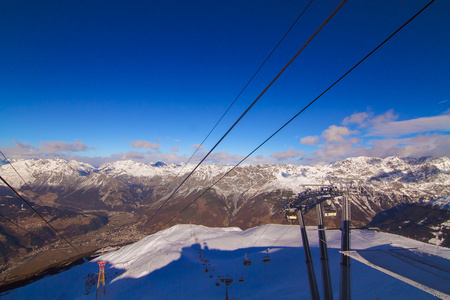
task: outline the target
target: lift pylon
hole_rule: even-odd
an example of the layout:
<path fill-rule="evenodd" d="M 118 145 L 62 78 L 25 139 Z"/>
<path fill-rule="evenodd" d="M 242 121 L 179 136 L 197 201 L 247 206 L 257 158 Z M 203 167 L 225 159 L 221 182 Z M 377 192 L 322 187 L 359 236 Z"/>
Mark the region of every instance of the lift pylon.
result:
<path fill-rule="evenodd" d="M 350 208 L 349 204 L 348 193 L 344 198 L 342 214 L 341 242 L 341 262 L 340 287 L 339 300 L 351 300 L 350 266 L 350 257 L 344 254 L 350 250 Z"/>
<path fill-rule="evenodd" d="M 323 214 L 322 203 L 328 200 L 342 195 L 341 191 L 331 184 L 325 185 L 318 185 L 314 184 L 310 186 L 320 186 L 320 188 L 315 189 L 307 188 L 294 199 L 290 200 L 283 206 L 283 210 L 287 219 L 290 220 L 298 219 L 299 221 L 304 249 L 311 295 L 311 299 L 320 299 L 319 291 L 317 285 L 308 239 L 303 216 L 315 207 L 317 211 L 319 241 L 321 258 L 321 265 L 323 284 L 324 299 L 329 300 L 333 299 L 327 247 L 325 231 L 323 220 Z"/>
<path fill-rule="evenodd" d="M 304 221 L 303 216 L 302 210 L 300 208 L 297 212 L 301 233 L 304 251 L 305 253 L 305 259 L 310 287 L 311 299 L 316 300 L 320 300 L 320 297 L 316 278 L 314 270 L 312 258 L 308 239 Z"/>
<path fill-rule="evenodd" d="M 98 261 L 99 268 L 98 279 L 96 295 L 96 300 L 98 295 L 98 290 L 101 283 L 103 285 L 103 289 L 102 290 L 104 296 L 105 292 L 105 273 L 104 269 L 105 267 L 106 261 L 100 261 L 99 263 Z"/>
<path fill-rule="evenodd" d="M 318 203 L 316 207 L 318 223 L 318 232 L 320 252 L 320 258 L 322 275 L 324 299 L 327 300 L 333 300 L 332 288 L 330 271 L 328 254 L 326 238 L 325 230 L 324 226 L 323 217 L 322 203 Z"/>
<path fill-rule="evenodd" d="M 233 280 L 230 275 L 225 276 L 227 277 L 221 278 L 220 277 L 220 281 L 223 283 L 225 283 L 226 291 L 226 296 L 225 300 L 229 300 L 228 293 L 228 287 L 233 281 Z"/>

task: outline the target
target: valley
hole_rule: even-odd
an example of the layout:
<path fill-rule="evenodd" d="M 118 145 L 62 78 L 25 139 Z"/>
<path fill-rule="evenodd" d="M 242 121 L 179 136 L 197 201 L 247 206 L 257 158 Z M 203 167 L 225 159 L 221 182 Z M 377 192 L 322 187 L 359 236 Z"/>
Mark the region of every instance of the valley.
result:
<path fill-rule="evenodd" d="M 77 248 L 79 252 L 72 249 L 25 205 L 14 193 L 4 186 L 0 186 L 0 212 L 3 217 L 0 223 L 0 276 L 3 285 L 32 277 L 50 267 L 60 267 L 83 257 L 88 257 L 94 252 L 104 247 L 123 245 L 138 241 L 148 235 L 177 224 L 196 224 L 213 227 L 238 227 L 244 230 L 266 224 L 289 224 L 280 211 L 287 199 L 311 186 L 330 183 L 345 189 L 345 181 L 350 179 L 363 185 L 366 191 L 364 195 L 350 195 L 352 223 L 353 228 L 378 227 L 383 231 L 395 233 L 440 246 L 449 246 L 449 225 L 448 196 L 450 192 L 450 159 L 445 157 L 413 159 L 393 157 L 383 159 L 356 157 L 329 165 L 313 166 L 281 165 L 243 165 L 234 170 L 215 185 L 212 185 L 232 167 L 217 165 L 202 165 L 165 206 L 160 207 L 194 166 L 190 165 L 143 164 L 130 161 L 119 161 L 96 168 L 84 163 L 59 159 L 41 160 L 20 160 L 12 162 L 22 178 L 7 164 L 0 166 L 0 173 L 53 226 Z M 336 212 L 335 216 L 325 218 L 326 228 L 339 228 L 341 224 L 342 197 L 337 197 L 326 204 Z M 308 226 L 317 225 L 315 212 L 311 212 L 305 218 Z"/>

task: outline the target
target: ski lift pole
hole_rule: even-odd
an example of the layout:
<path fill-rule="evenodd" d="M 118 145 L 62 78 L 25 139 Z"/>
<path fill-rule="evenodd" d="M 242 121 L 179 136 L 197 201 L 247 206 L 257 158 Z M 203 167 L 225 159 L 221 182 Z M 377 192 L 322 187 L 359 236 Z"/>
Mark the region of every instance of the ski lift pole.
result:
<path fill-rule="evenodd" d="M 350 250 L 350 216 L 349 197 L 348 193 L 344 197 L 343 202 L 342 217 L 341 240 L 341 264 L 340 285 L 340 289 L 339 300 L 351 300 L 351 295 L 350 272 L 350 257 L 344 254 L 345 253 Z"/>
<path fill-rule="evenodd" d="M 319 292 L 313 265 L 313 263 L 310 249 L 306 230 L 302 212 L 301 208 L 297 210 L 297 214 L 299 222 L 304 250 L 305 254 L 305 260 L 307 268 L 309 282 L 311 295 L 311 300 L 320 300 Z"/>
<path fill-rule="evenodd" d="M 326 237 L 323 219 L 323 215 L 322 204 L 318 201 L 316 207 L 318 223 L 318 232 L 320 252 L 320 256 L 322 276 L 323 286 L 324 300 L 333 300 L 332 287 L 330 271 L 328 253 L 326 241 Z"/>
<path fill-rule="evenodd" d="M 224 283 L 225 283 L 226 291 L 226 296 L 225 300 L 229 300 L 228 293 L 228 287 L 233 281 L 233 280 L 230 275 L 228 275 L 224 278 L 221 278 L 220 281 Z"/>

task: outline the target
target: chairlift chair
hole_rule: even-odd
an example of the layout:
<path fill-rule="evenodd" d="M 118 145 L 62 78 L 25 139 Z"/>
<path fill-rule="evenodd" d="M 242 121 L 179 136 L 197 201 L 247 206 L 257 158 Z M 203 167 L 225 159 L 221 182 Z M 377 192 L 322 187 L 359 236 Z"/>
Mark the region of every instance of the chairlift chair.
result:
<path fill-rule="evenodd" d="M 237 280 L 241 283 L 245 281 L 243 273 L 242 276 Z"/>
<path fill-rule="evenodd" d="M 267 249 L 266 252 L 266 257 L 265 255 L 262 261 L 264 263 L 270 263 L 271 261 L 271 259 L 269 255 L 269 249 Z"/>
<path fill-rule="evenodd" d="M 243 261 L 243 265 L 246 266 L 251 266 L 251 260 L 247 258 L 247 253 L 245 253 L 245 257 Z"/>
<path fill-rule="evenodd" d="M 328 217 L 329 216 L 336 216 L 337 212 L 331 205 L 328 205 L 324 206 L 324 216 Z"/>
<path fill-rule="evenodd" d="M 216 287 L 219 287 L 220 285 L 220 283 L 218 279 L 217 280 L 215 284 Z"/>
<path fill-rule="evenodd" d="M 289 209 L 285 211 L 285 216 L 287 220 L 296 220 L 298 219 L 297 214 L 297 213 L 296 209 Z"/>

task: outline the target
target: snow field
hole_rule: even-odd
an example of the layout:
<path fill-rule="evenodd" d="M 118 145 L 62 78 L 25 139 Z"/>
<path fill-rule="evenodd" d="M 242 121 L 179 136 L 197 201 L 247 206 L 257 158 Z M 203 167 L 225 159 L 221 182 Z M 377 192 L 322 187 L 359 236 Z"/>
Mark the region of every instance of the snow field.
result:
<path fill-rule="evenodd" d="M 238 228 L 211 228 L 195 225 L 178 225 L 146 237 L 140 241 L 109 253 L 59 274 L 48 277 L 3 295 L 1 299 L 95 299 L 98 268 L 97 262 L 103 260 L 107 261 L 106 269 L 106 295 L 98 299 L 225 299 L 225 285 L 215 286 L 218 275 L 230 275 L 234 280 L 229 287 L 229 298 L 244 299 L 310 299 L 309 287 L 299 227 L 295 225 L 276 225 L 270 224 L 242 231 Z M 352 259 L 352 299 L 437 299 L 431 295 L 401 281 Z M 395 235 L 370 231 L 352 230 L 352 249 L 380 250 L 381 251 L 399 248 L 418 248 L 414 251 L 431 254 L 425 258 L 432 261 L 438 256 L 442 263 L 450 260 L 450 250 L 422 243 Z M 340 249 L 340 230 L 326 231 L 334 298 L 339 299 Z M 308 235 L 317 279 L 321 293 L 321 279 L 317 229 L 308 226 Z M 203 257 L 209 260 L 208 270 L 214 270 L 212 279 L 199 258 L 199 247 Z M 268 247 L 270 251 L 271 263 L 261 263 Z M 244 253 L 253 263 L 250 267 L 243 266 Z M 242 275 L 246 278 L 243 284 L 237 281 Z M 397 263 L 392 259 L 391 264 Z"/>

